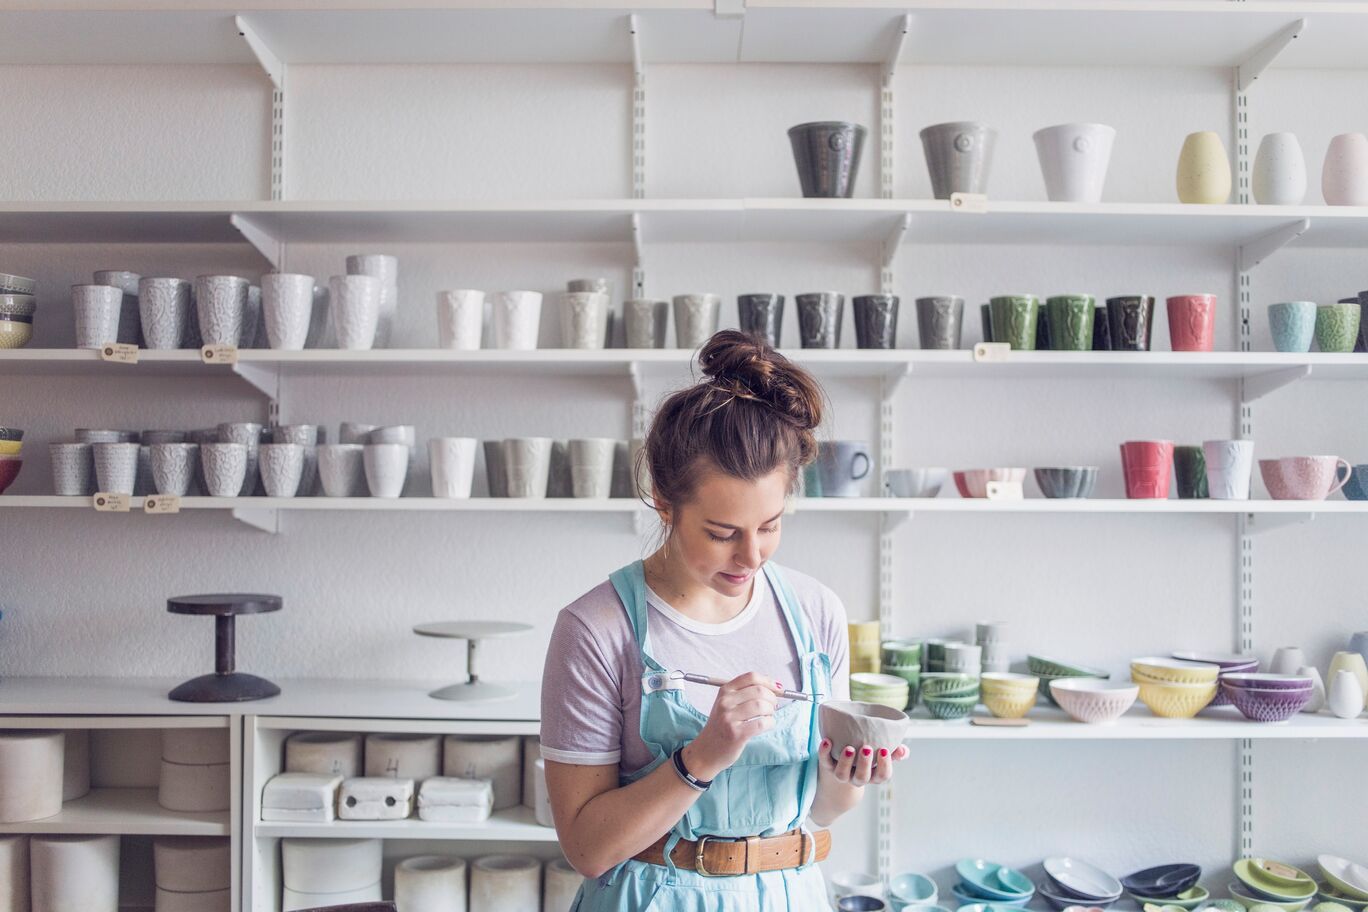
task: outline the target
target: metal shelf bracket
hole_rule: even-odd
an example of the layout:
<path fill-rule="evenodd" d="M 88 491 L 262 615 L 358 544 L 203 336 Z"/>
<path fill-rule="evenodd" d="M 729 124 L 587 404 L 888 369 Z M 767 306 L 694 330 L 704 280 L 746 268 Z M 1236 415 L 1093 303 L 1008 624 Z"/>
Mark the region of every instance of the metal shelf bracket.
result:
<path fill-rule="evenodd" d="M 883 77 L 886 84 L 895 78 L 897 66 L 912 25 L 912 15 L 908 13 L 903 15 L 898 31 L 885 63 Z"/>
<path fill-rule="evenodd" d="M 1246 272 L 1251 270 L 1284 246 L 1308 232 L 1311 226 L 1310 220 L 1304 218 L 1287 224 L 1264 234 L 1239 247 L 1239 271 Z"/>
<path fill-rule="evenodd" d="M 272 425 L 279 423 L 280 417 L 280 368 L 278 364 L 267 365 L 250 362 L 238 362 L 232 365 L 232 371 L 256 390 L 267 398 L 267 422 Z"/>
<path fill-rule="evenodd" d="M 1270 371 L 1245 378 L 1241 384 L 1241 399 L 1244 404 L 1250 403 L 1312 374 L 1312 365 L 1305 364 L 1292 367 Z"/>
<path fill-rule="evenodd" d="M 644 255 L 641 225 L 641 213 L 633 212 L 630 218 L 630 229 L 634 255 L 634 270 L 644 271 Z"/>
<path fill-rule="evenodd" d="M 892 229 L 882 245 L 882 269 L 887 270 L 892 270 L 897 254 L 911 225 L 911 213 L 904 213 L 900 220 Z"/>
<path fill-rule="evenodd" d="M 266 259 L 271 263 L 272 267 L 278 269 L 283 259 L 283 244 L 258 222 L 251 217 L 240 213 L 232 213 L 230 217 L 230 224 Z"/>
<path fill-rule="evenodd" d="M 272 508 L 236 507 L 232 509 L 232 516 L 236 520 L 261 531 L 276 534 L 280 531 L 279 526 L 279 510 Z"/>
<path fill-rule="evenodd" d="M 880 395 L 882 404 L 890 406 L 894 397 L 903 384 L 913 371 L 912 364 L 908 362 L 897 366 L 887 371 L 882 378 Z"/>
<path fill-rule="evenodd" d="M 1261 535 L 1273 531 L 1306 524 L 1312 522 L 1317 514 L 1313 511 L 1309 510 L 1303 513 L 1283 513 L 1254 515 L 1250 514 L 1246 516 L 1246 531 L 1252 535 Z"/>
<path fill-rule="evenodd" d="M 1297 38 L 1306 27 L 1307 20 L 1303 18 L 1292 22 L 1275 35 L 1238 66 L 1238 87 L 1241 92 L 1246 91 L 1262 74 L 1291 42 Z"/>
<path fill-rule="evenodd" d="M 273 85 L 271 147 L 271 200 L 284 200 L 285 112 L 285 100 L 287 67 L 246 19 L 240 15 L 235 17 L 235 23 L 239 34 L 247 43 Z"/>

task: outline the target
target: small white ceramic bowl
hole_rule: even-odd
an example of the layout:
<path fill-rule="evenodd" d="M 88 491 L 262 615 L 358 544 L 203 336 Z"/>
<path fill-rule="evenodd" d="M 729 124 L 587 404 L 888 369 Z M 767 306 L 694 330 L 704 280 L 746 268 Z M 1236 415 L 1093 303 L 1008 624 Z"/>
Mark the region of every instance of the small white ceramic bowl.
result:
<path fill-rule="evenodd" d="M 1134 704 L 1139 694 L 1139 685 L 1088 677 L 1069 677 L 1052 680 L 1049 685 L 1054 700 L 1070 717 L 1080 722 L 1092 724 L 1105 724 L 1114 722 Z"/>

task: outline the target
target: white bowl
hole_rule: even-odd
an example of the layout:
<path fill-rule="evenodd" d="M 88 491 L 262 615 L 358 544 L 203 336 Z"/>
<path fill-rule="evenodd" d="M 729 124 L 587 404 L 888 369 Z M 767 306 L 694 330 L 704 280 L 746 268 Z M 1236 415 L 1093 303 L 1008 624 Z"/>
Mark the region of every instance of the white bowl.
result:
<path fill-rule="evenodd" d="M 1129 710 L 1139 696 L 1139 685 L 1094 678 L 1071 677 L 1052 680 L 1049 685 L 1051 693 L 1057 705 L 1076 721 L 1093 724 L 1104 724 L 1113 722 Z"/>
<path fill-rule="evenodd" d="M 1095 901 L 1105 901 L 1119 897 L 1123 890 L 1122 884 L 1114 877 L 1096 866 L 1084 861 L 1067 857 L 1056 856 L 1045 859 L 1043 865 L 1047 873 L 1062 886 L 1082 897 L 1088 897 Z"/>

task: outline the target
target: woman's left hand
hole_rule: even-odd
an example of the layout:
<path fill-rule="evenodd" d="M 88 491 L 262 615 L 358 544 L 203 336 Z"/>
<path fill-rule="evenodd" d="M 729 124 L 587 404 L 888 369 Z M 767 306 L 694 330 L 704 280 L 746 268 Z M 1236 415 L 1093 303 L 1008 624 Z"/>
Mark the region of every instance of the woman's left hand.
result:
<path fill-rule="evenodd" d="M 908 754 L 907 745 L 900 745 L 890 752 L 887 748 L 864 746 L 860 748 L 847 747 L 838 759 L 831 756 L 831 742 L 824 738 L 819 745 L 818 754 L 822 772 L 834 775 L 837 781 L 858 787 L 886 782 L 892 777 L 893 763 L 904 759 Z"/>

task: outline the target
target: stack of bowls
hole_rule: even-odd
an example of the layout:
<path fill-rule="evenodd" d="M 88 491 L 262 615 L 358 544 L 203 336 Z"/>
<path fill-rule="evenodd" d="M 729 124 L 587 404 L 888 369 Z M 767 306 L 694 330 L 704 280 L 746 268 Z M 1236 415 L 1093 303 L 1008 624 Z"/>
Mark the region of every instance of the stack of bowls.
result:
<path fill-rule="evenodd" d="M 24 434 L 23 430 L 15 428 L 0 427 L 0 493 L 3 493 L 16 478 L 22 465 L 22 441 Z"/>
<path fill-rule="evenodd" d="M 1322 884 L 1317 895 L 1317 903 L 1336 903 L 1344 906 L 1355 912 L 1368 912 L 1368 899 L 1359 899 L 1340 891 L 1328 883 Z"/>
<path fill-rule="evenodd" d="M 985 903 L 1001 907 L 1024 907 L 1035 893 L 1035 887 L 1028 877 L 1016 870 L 982 859 L 963 859 L 956 864 L 955 869 L 961 880 L 951 890 L 961 903 L 960 909 L 965 908 L 965 904 Z"/>
<path fill-rule="evenodd" d="M 32 279 L 0 273 L 0 349 L 16 349 L 24 346 L 31 340 L 33 323 L 36 310 L 36 300 L 33 294 L 36 282 Z"/>
<path fill-rule="evenodd" d="M 1173 652 L 1172 657 L 1180 660 L 1219 665 L 1221 669 L 1220 675 L 1223 676 L 1227 673 L 1258 672 L 1259 661 L 1257 657 L 1222 653 L 1188 652 Z M 1217 695 L 1209 705 L 1214 706 L 1229 705 L 1229 701 L 1222 689 L 1218 689 Z"/>
<path fill-rule="evenodd" d="M 1039 691 L 1053 705 L 1057 705 L 1050 689 L 1050 682 L 1059 678 L 1082 677 L 1106 679 L 1110 678 L 1110 673 L 1104 670 L 1065 662 L 1041 656 L 1028 655 L 1028 671 L 1037 678 Z"/>
<path fill-rule="evenodd" d="M 936 903 L 938 898 L 938 888 L 934 880 L 924 874 L 914 873 L 897 874 L 889 881 L 888 898 L 891 908 L 896 912 L 915 908 L 920 912 L 930 912 L 941 909 Z"/>
<path fill-rule="evenodd" d="M 1060 910 L 1076 905 L 1092 906 L 1105 909 L 1120 898 L 1123 888 L 1122 883 L 1100 868 L 1087 862 L 1067 857 L 1052 857 L 1044 860 L 1043 864 L 1047 877 L 1039 886 L 1039 892 L 1053 908 Z"/>
<path fill-rule="evenodd" d="M 910 684 L 902 678 L 892 675 L 873 673 L 854 673 L 849 676 L 850 697 L 852 701 L 878 704 L 902 711 L 908 707 L 911 696 Z"/>
<path fill-rule="evenodd" d="M 1205 903 L 1210 897 L 1209 891 L 1197 884 L 1203 870 L 1196 864 L 1181 863 L 1163 865 L 1142 870 L 1121 879 L 1126 891 L 1143 907 L 1148 904 L 1163 906 L 1175 906 L 1187 910 L 1192 910 Z"/>
<path fill-rule="evenodd" d="M 1139 685 L 1094 678 L 1078 677 L 1067 677 L 1052 680 L 1049 685 L 1051 697 L 1055 703 L 1076 721 L 1093 724 L 1106 724 L 1114 722 L 1130 709 L 1138 697 Z"/>
<path fill-rule="evenodd" d="M 1324 901 L 1337 902 L 1355 910 L 1368 909 L 1368 867 L 1337 856 L 1321 855 L 1316 860 L 1327 883 L 1320 889 L 1320 895 Z"/>
<path fill-rule="evenodd" d="M 1233 870 L 1236 879 L 1229 884 L 1229 894 L 1248 908 L 1263 904 L 1271 905 L 1285 912 L 1300 912 L 1318 893 L 1318 884 L 1304 872 L 1284 863 L 1261 858 L 1247 858 L 1236 861 Z"/>
<path fill-rule="evenodd" d="M 1167 718 L 1192 718 L 1209 704 L 1216 694 L 1221 667 L 1210 663 L 1192 662 L 1164 657 L 1147 656 L 1133 660 L 1131 664 L 1132 680 L 1140 686 L 1139 698 L 1155 715 Z"/>
<path fill-rule="evenodd" d="M 890 640 L 883 642 L 881 650 L 881 670 L 883 674 L 897 677 L 906 681 L 909 688 L 908 706 L 917 703 L 922 665 L 922 643 L 916 640 Z"/>
<path fill-rule="evenodd" d="M 1035 704 L 1038 692 L 1038 680 L 1034 675 L 1003 672 L 984 672 L 979 679 L 982 701 L 992 715 L 999 718 L 1020 718 L 1026 715 Z"/>
<path fill-rule="evenodd" d="M 963 719 L 970 715 L 979 700 L 980 690 L 979 676 L 968 672 L 926 672 L 921 677 L 921 699 L 933 717 L 944 720 Z"/>
<path fill-rule="evenodd" d="M 1315 681 L 1309 677 L 1248 672 L 1244 673 L 1225 673 L 1221 675 L 1220 686 L 1225 695 L 1248 720 L 1259 722 L 1284 722 L 1303 710 L 1313 698 Z"/>

